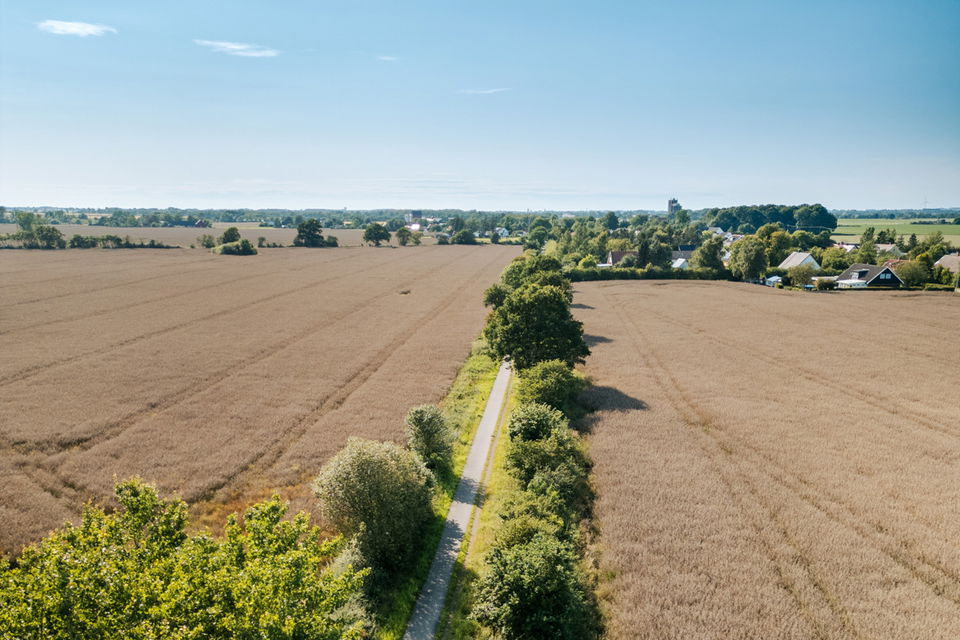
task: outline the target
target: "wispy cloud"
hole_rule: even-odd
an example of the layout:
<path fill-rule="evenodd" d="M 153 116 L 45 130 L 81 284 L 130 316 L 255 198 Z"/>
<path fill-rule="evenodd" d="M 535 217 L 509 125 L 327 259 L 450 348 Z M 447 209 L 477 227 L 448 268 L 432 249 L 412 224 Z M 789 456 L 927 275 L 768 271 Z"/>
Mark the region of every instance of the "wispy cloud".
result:
<path fill-rule="evenodd" d="M 480 95 L 493 94 L 508 91 L 511 89 L 507 88 L 485 88 L 481 89 L 477 88 L 478 89 L 462 89 L 457 93 L 472 95 Z"/>
<path fill-rule="evenodd" d="M 80 22 L 74 22 L 54 20 L 46 20 L 36 24 L 40 30 L 59 35 L 71 35 L 83 37 L 92 36 L 101 36 L 107 33 L 118 33 L 115 28 L 105 25 Z"/>
<path fill-rule="evenodd" d="M 385 55 L 381 55 L 377 57 L 378 60 L 388 62 L 393 62 L 398 60 L 399 58 L 395 56 Z"/>
<path fill-rule="evenodd" d="M 274 57 L 281 53 L 277 50 L 259 45 L 253 44 L 222 41 L 213 41 L 196 39 L 194 42 L 201 46 L 207 47 L 214 51 L 230 55 L 245 57 Z"/>

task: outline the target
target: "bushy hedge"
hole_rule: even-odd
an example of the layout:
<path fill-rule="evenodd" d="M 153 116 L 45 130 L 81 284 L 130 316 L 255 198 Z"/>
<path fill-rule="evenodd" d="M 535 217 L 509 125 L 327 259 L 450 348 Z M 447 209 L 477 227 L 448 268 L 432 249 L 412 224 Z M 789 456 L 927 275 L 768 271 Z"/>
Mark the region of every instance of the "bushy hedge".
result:
<path fill-rule="evenodd" d="M 576 397 L 589 385 L 584 378 L 560 360 L 550 360 L 539 363 L 520 374 L 517 389 L 517 398 L 522 403 L 543 403 L 561 411 L 569 417 L 573 417 L 577 412 Z"/>
<path fill-rule="evenodd" d="M 238 241 L 221 244 L 213 249 L 214 253 L 225 255 L 255 255 L 259 252 L 248 239 L 242 239 Z"/>
<path fill-rule="evenodd" d="M 616 267 L 606 268 L 572 268 L 564 270 L 564 275 L 574 282 L 604 280 L 664 279 L 693 280 L 732 280 L 732 274 L 726 269 L 677 269 L 654 267 L 645 268 L 620 268 Z"/>
<path fill-rule="evenodd" d="M 502 521 L 493 546 L 485 559 L 486 570 L 479 581 L 473 616 L 503 638 L 592 638 L 598 634 L 599 619 L 586 576 L 580 567 L 581 542 L 578 524 L 586 516 L 590 493 L 588 479 L 589 463 L 579 439 L 560 412 L 544 404 L 520 404 L 513 413 L 508 428 L 510 436 L 505 467 L 517 481 L 519 489 L 508 499 L 499 513 Z"/>

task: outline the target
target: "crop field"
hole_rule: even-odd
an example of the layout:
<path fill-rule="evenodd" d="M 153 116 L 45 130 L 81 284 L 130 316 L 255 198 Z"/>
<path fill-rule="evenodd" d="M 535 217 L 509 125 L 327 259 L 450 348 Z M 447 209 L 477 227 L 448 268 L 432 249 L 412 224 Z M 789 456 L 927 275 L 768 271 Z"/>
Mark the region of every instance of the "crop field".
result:
<path fill-rule="evenodd" d="M 84 499 L 106 500 L 115 480 L 138 475 L 188 500 L 197 518 L 212 524 L 226 512 L 278 490 L 298 508 L 311 506 L 307 483 L 351 435 L 382 439 L 401 439 L 403 417 L 409 407 L 442 398 L 483 323 L 482 292 L 520 250 L 514 247 L 426 247 L 408 248 L 268 249 L 253 257 L 214 256 L 202 250 L 134 250 L 0 251 L 0 518 L 0 548 L 12 553 L 77 514 Z"/>
<path fill-rule="evenodd" d="M 902 234 L 908 237 L 912 234 L 916 234 L 919 240 L 938 231 L 943 234 L 945 239 L 955 245 L 960 245 L 960 225 L 948 224 L 916 224 L 914 220 L 902 219 L 896 219 L 840 218 L 838 222 L 838 227 L 832 235 L 832 239 L 839 242 L 857 242 L 868 227 L 874 227 L 877 232 L 883 229 L 894 229 L 898 235 Z"/>
<path fill-rule="evenodd" d="M 590 399 L 598 408 L 587 423 L 598 496 L 596 507 L 601 594 L 609 615 L 608 635 L 613 638 L 789 638 L 954 639 L 960 637 L 960 377 L 960 298 L 950 294 L 891 292 L 802 293 L 731 283 L 637 281 L 578 283 L 574 306 L 593 351 L 586 368 L 597 384 Z"/>
<path fill-rule="evenodd" d="M 89 225 L 63 224 L 56 225 L 67 240 L 75 234 L 86 236 L 116 235 L 122 237 L 128 236 L 134 241 L 148 241 L 152 239 L 165 244 L 189 248 L 191 244 L 196 244 L 198 237 L 205 234 L 220 236 L 227 227 L 237 226 L 242 237 L 256 243 L 258 238 L 263 237 L 267 242 L 288 245 L 292 244 L 297 232 L 294 228 L 264 228 L 252 223 L 215 223 L 212 228 L 176 227 L 116 227 Z M 341 246 L 362 246 L 363 229 L 329 229 L 323 228 L 324 236 L 335 236 Z M 0 234 L 15 233 L 18 229 L 15 224 L 0 224 Z M 434 242 L 434 238 L 423 238 L 423 244 L 430 244 Z"/>

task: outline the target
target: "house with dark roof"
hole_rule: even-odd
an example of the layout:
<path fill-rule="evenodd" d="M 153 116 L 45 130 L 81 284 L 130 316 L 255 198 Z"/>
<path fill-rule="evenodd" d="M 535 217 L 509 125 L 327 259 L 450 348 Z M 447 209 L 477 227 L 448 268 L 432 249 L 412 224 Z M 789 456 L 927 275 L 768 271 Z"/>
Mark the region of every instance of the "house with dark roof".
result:
<path fill-rule="evenodd" d="M 903 283 L 891 267 L 865 264 L 854 264 L 837 277 L 837 286 L 841 289 L 866 288 L 899 288 Z"/>

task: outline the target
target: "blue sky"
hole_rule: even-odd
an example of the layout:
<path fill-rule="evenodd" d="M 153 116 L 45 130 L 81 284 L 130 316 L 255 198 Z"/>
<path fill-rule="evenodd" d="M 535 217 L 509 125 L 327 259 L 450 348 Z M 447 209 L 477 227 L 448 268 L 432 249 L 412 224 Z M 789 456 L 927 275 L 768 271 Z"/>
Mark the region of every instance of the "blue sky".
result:
<path fill-rule="evenodd" d="M 8 205 L 234 207 L 448 207 L 494 209 L 663 209 L 669 196 L 692 208 L 740 204 L 819 202 L 839 208 L 960 206 L 960 1 L 782 2 L 582 2 L 544 1 L 425 2 L 214 0 L 161 2 L 5 0 L 0 6 L 0 203 Z"/>

